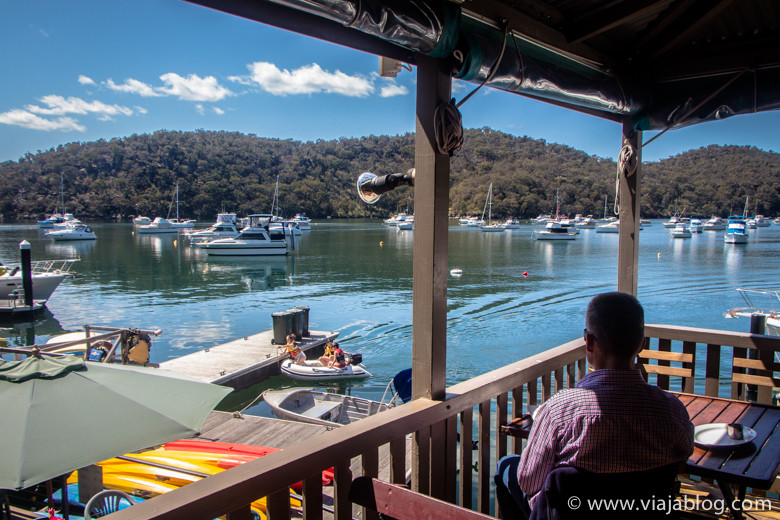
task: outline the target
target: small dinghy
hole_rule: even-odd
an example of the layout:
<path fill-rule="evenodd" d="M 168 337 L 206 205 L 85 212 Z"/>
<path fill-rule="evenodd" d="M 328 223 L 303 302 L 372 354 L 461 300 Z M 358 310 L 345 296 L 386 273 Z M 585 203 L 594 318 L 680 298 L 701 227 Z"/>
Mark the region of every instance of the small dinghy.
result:
<path fill-rule="evenodd" d="M 307 388 L 291 388 L 282 390 L 268 390 L 262 393 L 262 397 L 278 418 L 329 426 L 343 426 L 388 409 L 394 405 L 366 399 Z"/>
<path fill-rule="evenodd" d="M 289 359 L 282 362 L 280 368 L 282 373 L 294 379 L 310 381 L 319 380 L 356 379 L 360 378 L 371 377 L 372 374 L 360 363 L 353 364 L 351 363 L 344 367 L 329 367 L 323 366 L 318 360 L 307 361 L 302 365 L 295 364 L 292 360 Z"/>

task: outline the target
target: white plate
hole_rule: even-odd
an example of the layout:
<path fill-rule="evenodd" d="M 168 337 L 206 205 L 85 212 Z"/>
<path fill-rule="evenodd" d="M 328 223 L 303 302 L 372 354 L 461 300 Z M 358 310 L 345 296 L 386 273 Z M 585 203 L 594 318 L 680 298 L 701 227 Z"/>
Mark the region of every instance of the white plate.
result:
<path fill-rule="evenodd" d="M 755 430 L 743 425 L 743 439 L 739 440 L 731 439 L 728 434 L 727 427 L 727 423 L 712 423 L 695 426 L 694 433 L 694 443 L 702 447 L 712 448 L 717 447 L 733 447 L 745 444 L 754 440 L 756 436 Z"/>

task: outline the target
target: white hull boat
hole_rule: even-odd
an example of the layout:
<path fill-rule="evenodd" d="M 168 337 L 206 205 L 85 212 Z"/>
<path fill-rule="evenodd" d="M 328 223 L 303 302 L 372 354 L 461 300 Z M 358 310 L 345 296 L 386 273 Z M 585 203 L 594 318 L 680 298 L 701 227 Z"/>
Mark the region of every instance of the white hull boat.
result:
<path fill-rule="evenodd" d="M 45 303 L 51 296 L 61 282 L 70 275 L 70 269 L 77 260 L 59 260 L 37 261 L 31 263 L 33 288 L 33 297 L 36 302 Z M 7 300 L 13 296 L 14 291 L 17 291 L 17 298 L 23 298 L 23 288 L 22 271 L 19 267 L 0 266 L 0 300 Z"/>
<path fill-rule="evenodd" d="M 45 236 L 51 238 L 56 241 L 77 240 L 94 240 L 97 238 L 95 234 L 88 225 L 81 224 L 76 225 L 72 225 L 64 229 L 59 229 L 47 232 Z"/>
<path fill-rule="evenodd" d="M 372 400 L 306 388 L 292 388 L 283 390 L 268 390 L 262 393 L 263 399 L 269 406 L 276 417 L 291 420 L 334 427 L 339 427 L 376 414 L 391 407 L 392 405 Z"/>
<path fill-rule="evenodd" d="M 144 216 L 136 216 L 133 220 L 133 225 L 136 226 L 142 226 L 151 224 L 152 220 L 151 218 Z"/>
<path fill-rule="evenodd" d="M 748 240 L 746 224 L 744 219 L 740 217 L 732 217 L 729 221 L 727 231 L 724 238 L 725 243 L 734 244 L 746 244 Z"/>
<path fill-rule="evenodd" d="M 727 224 L 724 220 L 716 216 L 714 216 L 702 224 L 702 231 L 721 231 L 727 229 Z"/>
<path fill-rule="evenodd" d="M 209 256 L 265 256 L 286 255 L 288 251 L 288 245 L 283 231 L 268 230 L 273 215 L 267 214 L 248 215 L 249 225 L 240 232 L 237 237 L 212 240 L 197 244 L 200 248 L 205 250 Z"/>
<path fill-rule="evenodd" d="M 311 219 L 307 217 L 303 214 L 296 214 L 290 221 L 297 224 L 300 230 L 310 230 Z"/>
<path fill-rule="evenodd" d="M 492 207 L 493 203 L 492 198 L 492 183 L 491 181 L 489 188 L 485 206 L 488 212 L 488 218 L 487 223 L 484 223 L 479 226 L 482 232 L 503 232 L 507 229 L 504 225 L 500 224 L 492 224 Z M 484 220 L 484 208 L 482 218 Z"/>
<path fill-rule="evenodd" d="M 362 378 L 371 377 L 372 374 L 361 364 L 354 365 L 350 364 L 343 368 L 335 367 L 325 367 L 317 360 L 307 361 L 302 365 L 297 365 L 292 360 L 288 359 L 283 361 L 280 367 L 282 374 L 297 380 L 307 381 L 357 379 Z"/>
<path fill-rule="evenodd" d="M 674 238 L 691 238 L 692 234 L 690 230 L 682 223 L 676 226 L 671 232 L 670 230 L 670 235 Z"/>
<path fill-rule="evenodd" d="M 151 234 L 174 233 L 178 233 L 179 229 L 175 227 L 166 219 L 157 216 L 150 224 L 137 226 L 136 230 L 140 234 Z"/>
<path fill-rule="evenodd" d="M 596 228 L 596 233 L 619 233 L 619 221 L 615 221 L 600 225 Z"/>
<path fill-rule="evenodd" d="M 534 230 L 533 235 L 535 240 L 574 240 L 577 236 L 575 232 L 570 231 L 558 221 L 547 222 L 547 224 L 543 230 Z"/>

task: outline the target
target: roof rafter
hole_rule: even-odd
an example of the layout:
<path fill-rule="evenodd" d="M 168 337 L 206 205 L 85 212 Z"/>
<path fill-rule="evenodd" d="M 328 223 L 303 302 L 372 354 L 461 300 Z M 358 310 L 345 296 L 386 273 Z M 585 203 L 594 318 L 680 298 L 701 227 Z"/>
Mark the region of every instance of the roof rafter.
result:
<path fill-rule="evenodd" d="M 665 9 L 676 0 L 635 0 L 631 2 L 617 4 L 604 11 L 598 13 L 581 22 L 576 24 L 576 29 L 567 32 L 568 39 L 572 44 L 580 43 L 616 27 L 639 20 Z"/>

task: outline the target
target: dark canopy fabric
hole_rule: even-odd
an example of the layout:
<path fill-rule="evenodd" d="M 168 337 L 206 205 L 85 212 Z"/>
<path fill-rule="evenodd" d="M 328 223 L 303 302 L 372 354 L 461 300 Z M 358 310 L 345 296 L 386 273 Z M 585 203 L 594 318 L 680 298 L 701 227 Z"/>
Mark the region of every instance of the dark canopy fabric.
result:
<path fill-rule="evenodd" d="M 774 0 L 747 0 L 736 2 L 662 0 L 622 1 L 602 0 L 517 2 L 509 0 L 455 2 L 443 0 L 207 0 L 190 1 L 311 36 L 412 63 L 420 54 L 447 59 L 456 77 L 617 121 L 629 116 L 636 130 L 656 130 L 780 108 L 780 4 Z"/>

